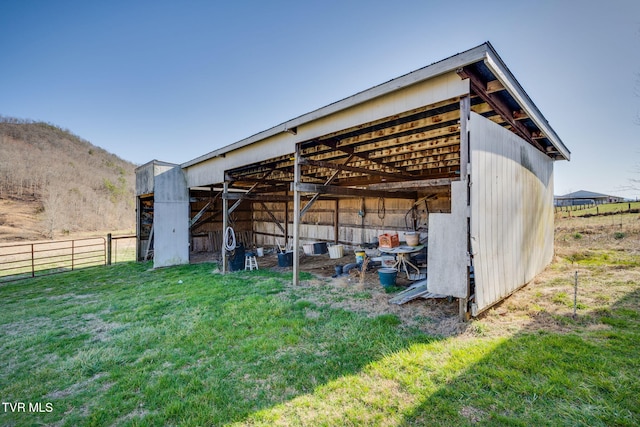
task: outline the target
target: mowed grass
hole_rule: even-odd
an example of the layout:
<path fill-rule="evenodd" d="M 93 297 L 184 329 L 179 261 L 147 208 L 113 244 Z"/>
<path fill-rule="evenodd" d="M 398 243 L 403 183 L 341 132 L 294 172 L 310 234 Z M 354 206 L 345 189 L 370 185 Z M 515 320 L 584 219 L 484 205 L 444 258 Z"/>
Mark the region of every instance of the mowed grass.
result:
<path fill-rule="evenodd" d="M 304 297 L 314 288 L 290 286 L 291 276 L 262 270 L 219 275 L 212 263 L 151 270 L 149 263 L 125 263 L 6 284 L 0 287 L 0 399 L 5 402 L 41 403 L 42 411 L 13 412 L 0 406 L 0 425 L 119 426 L 299 425 L 304 426 L 414 425 L 631 426 L 640 424 L 640 354 L 636 348 L 640 338 L 640 286 L 633 286 L 631 291 L 584 315 L 589 321 L 567 319 L 571 331 L 554 332 L 536 327 L 535 321 L 514 335 L 502 336 L 483 335 L 480 322 L 470 322 L 472 333 L 444 338 L 431 336 L 403 325 L 397 317 L 387 314 L 374 317 L 312 302 Z"/>

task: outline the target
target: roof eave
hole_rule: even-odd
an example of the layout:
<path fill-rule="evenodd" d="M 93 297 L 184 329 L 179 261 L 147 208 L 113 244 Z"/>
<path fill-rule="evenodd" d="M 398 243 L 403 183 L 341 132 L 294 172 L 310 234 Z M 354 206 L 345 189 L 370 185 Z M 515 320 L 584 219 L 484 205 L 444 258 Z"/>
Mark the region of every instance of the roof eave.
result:
<path fill-rule="evenodd" d="M 516 101 L 518 102 L 538 128 L 543 132 L 564 160 L 570 160 L 571 153 L 530 98 L 518 82 L 488 41 L 485 45 L 488 47 L 486 56 L 484 60 L 486 65 Z"/>

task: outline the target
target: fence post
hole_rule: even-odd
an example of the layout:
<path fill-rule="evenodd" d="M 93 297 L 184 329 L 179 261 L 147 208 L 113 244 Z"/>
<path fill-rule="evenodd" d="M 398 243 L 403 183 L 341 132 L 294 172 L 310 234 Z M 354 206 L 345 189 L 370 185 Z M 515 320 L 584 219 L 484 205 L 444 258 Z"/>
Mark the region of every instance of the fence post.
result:
<path fill-rule="evenodd" d="M 112 263 L 112 235 L 113 234 L 109 233 L 107 235 L 107 265 L 111 265 Z"/>
<path fill-rule="evenodd" d="M 575 272 L 574 293 L 574 299 L 573 316 L 574 320 L 577 316 L 577 303 L 578 283 L 578 271 Z"/>
<path fill-rule="evenodd" d="M 35 269 L 34 250 L 34 245 L 33 243 L 29 246 L 31 246 L 31 268 L 32 278 L 35 277 Z"/>

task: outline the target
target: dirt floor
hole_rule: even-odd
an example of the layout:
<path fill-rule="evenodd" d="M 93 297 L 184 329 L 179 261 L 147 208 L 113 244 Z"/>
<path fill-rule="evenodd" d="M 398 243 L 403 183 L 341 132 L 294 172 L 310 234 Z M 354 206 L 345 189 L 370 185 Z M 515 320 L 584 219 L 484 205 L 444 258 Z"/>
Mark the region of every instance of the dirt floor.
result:
<path fill-rule="evenodd" d="M 386 314 L 396 315 L 404 326 L 417 328 L 427 333 L 445 337 L 455 335 L 509 336 L 524 330 L 540 330 L 569 331 L 576 325 L 573 316 L 573 296 L 576 271 L 579 279 L 578 320 L 589 327 L 604 327 L 598 322 L 589 323 L 593 312 L 607 307 L 636 289 L 640 281 L 640 268 L 633 265 L 627 267 L 605 262 L 596 266 L 585 266 L 575 261 L 595 252 L 609 251 L 627 259 L 640 259 L 640 218 L 636 213 L 615 217 L 604 217 L 556 219 L 555 256 L 551 265 L 531 282 L 500 303 L 487 310 L 477 318 L 466 322 L 461 321 L 458 314 L 458 300 L 442 298 L 417 299 L 401 305 L 392 304 L 388 301 L 411 282 L 402 277 L 397 280 L 397 287 L 390 290 L 381 286 L 376 270 L 368 271 L 362 279 L 357 271 L 335 277 L 335 266 L 355 262 L 355 253 L 346 250 L 343 258 L 331 259 L 328 254 L 315 256 L 300 255 L 301 270 L 315 275 L 314 279 L 302 281 L 298 288 L 291 285 L 289 291 L 304 295 L 304 298 L 318 304 L 329 305 L 375 316 Z M 264 257 L 258 258 L 259 268 L 285 272 L 291 271 L 291 267 L 279 267 L 276 253 L 268 250 Z M 210 254 L 194 256 L 192 260 L 212 260 Z"/>

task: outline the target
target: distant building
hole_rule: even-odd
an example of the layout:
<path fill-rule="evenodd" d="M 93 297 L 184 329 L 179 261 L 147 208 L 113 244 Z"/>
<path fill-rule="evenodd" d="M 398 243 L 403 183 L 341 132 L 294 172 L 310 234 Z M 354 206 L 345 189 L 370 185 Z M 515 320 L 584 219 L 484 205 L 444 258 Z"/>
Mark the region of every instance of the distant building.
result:
<path fill-rule="evenodd" d="M 590 204 L 602 204 L 623 202 L 624 198 L 615 196 L 582 190 L 574 192 L 561 196 L 555 196 L 554 199 L 555 206 L 572 206 Z"/>

